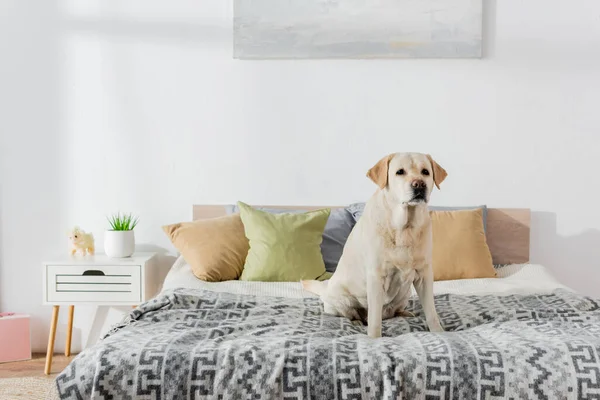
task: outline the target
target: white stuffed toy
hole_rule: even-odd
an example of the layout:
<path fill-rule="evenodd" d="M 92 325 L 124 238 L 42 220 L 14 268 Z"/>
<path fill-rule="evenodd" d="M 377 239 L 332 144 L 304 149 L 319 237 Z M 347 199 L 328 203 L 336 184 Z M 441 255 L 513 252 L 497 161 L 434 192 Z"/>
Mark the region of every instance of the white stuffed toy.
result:
<path fill-rule="evenodd" d="M 71 255 L 74 255 L 76 252 L 81 251 L 83 255 L 90 254 L 88 255 L 93 255 L 95 250 L 94 243 L 94 238 L 92 233 L 87 233 L 79 228 L 80 227 L 75 226 L 69 234 L 69 238 L 71 243 Z"/>

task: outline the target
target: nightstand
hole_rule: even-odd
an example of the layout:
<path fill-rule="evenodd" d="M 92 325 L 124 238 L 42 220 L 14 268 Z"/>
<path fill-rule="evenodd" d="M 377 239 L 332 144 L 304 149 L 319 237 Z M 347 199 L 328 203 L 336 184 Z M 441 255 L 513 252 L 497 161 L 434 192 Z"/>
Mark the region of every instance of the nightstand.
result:
<path fill-rule="evenodd" d="M 74 305 L 117 306 L 129 305 L 134 307 L 150 299 L 157 294 L 160 288 L 159 274 L 155 264 L 155 253 L 136 253 L 129 258 L 110 258 L 105 255 L 81 256 L 82 255 L 66 256 L 44 263 L 44 278 L 43 305 L 53 305 L 53 310 L 46 357 L 45 374 L 50 374 L 59 310 L 61 305 L 68 305 L 69 309 L 65 355 L 70 356 Z"/>

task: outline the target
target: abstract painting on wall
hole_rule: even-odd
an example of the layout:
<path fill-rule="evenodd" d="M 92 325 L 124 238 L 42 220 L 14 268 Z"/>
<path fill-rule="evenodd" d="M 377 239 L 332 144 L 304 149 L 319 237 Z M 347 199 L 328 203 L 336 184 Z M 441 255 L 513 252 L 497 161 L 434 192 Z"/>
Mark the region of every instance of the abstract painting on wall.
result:
<path fill-rule="evenodd" d="M 371 58 L 480 58 L 482 51 L 482 0 L 234 0 L 234 57 L 240 59 Z"/>

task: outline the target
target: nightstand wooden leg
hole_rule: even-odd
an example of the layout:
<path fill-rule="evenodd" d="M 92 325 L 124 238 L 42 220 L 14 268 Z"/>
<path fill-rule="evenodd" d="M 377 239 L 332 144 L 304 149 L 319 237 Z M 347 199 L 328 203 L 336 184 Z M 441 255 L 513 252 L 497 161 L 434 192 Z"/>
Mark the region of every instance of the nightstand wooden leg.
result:
<path fill-rule="evenodd" d="M 72 330 L 73 326 L 74 306 L 72 304 L 69 308 L 68 323 L 67 328 L 66 341 L 65 352 L 65 356 L 70 357 L 71 353 Z"/>
<path fill-rule="evenodd" d="M 58 320 L 59 310 L 59 306 L 53 306 L 53 310 L 50 331 L 49 335 L 47 351 L 45 369 L 45 373 L 46 375 L 50 374 L 52 362 L 52 358 L 54 350 L 54 346 L 56 330 Z"/>

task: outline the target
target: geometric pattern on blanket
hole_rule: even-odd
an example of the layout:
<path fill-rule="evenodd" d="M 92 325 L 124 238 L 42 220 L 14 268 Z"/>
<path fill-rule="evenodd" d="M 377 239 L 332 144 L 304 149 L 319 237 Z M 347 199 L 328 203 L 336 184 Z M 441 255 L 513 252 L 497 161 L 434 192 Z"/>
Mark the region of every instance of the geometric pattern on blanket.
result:
<path fill-rule="evenodd" d="M 390 319 L 383 322 L 382 338 L 374 340 L 366 336 L 366 327 L 343 318 L 324 314 L 318 298 L 296 299 L 273 297 L 258 297 L 189 289 L 175 289 L 143 304 L 109 332 L 99 343 L 81 352 L 55 380 L 61 399 L 107 398 L 112 399 L 386 399 L 406 398 L 449 399 L 510 398 L 519 399 L 600 398 L 600 304 L 597 300 L 559 289 L 549 294 L 496 296 L 492 295 L 466 296 L 447 294 L 435 296 L 435 302 L 445 333 L 428 333 L 418 298 L 411 299 L 408 308 L 416 317 Z"/>

